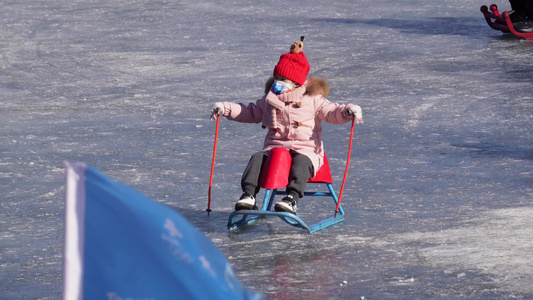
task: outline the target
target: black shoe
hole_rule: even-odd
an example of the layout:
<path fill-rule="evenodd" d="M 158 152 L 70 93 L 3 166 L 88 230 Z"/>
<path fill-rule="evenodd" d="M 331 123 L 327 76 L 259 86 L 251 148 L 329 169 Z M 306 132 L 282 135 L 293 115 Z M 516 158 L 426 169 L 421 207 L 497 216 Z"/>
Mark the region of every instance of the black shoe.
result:
<path fill-rule="evenodd" d="M 533 31 L 533 22 L 529 21 L 519 21 L 521 22 L 513 23 L 513 25 L 514 29 L 518 32 L 525 33 L 532 33 Z"/>
<path fill-rule="evenodd" d="M 244 193 L 243 193 L 238 201 L 235 206 L 235 210 L 255 210 L 257 209 L 255 197 L 251 195 Z"/>
<path fill-rule="evenodd" d="M 292 195 L 287 195 L 289 196 L 284 197 L 280 202 L 276 203 L 275 208 L 274 206 L 275 211 L 282 212 L 287 212 L 296 214 L 297 209 L 297 205 L 296 201 L 293 197 Z"/>

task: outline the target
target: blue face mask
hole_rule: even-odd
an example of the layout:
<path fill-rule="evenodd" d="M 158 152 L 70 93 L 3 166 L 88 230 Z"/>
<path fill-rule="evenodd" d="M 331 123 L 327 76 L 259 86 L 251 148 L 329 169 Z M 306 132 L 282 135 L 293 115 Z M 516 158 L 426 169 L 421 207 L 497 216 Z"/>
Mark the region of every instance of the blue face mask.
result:
<path fill-rule="evenodd" d="M 276 94 L 280 94 L 285 93 L 293 89 L 294 85 L 292 83 L 284 82 L 286 81 L 275 80 L 272 86 L 271 90 Z"/>

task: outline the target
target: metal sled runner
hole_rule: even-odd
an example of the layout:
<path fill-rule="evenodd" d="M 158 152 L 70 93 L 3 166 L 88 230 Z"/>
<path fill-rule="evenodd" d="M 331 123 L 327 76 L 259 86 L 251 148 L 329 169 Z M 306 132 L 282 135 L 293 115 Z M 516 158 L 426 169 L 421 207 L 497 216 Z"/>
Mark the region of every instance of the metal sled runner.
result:
<path fill-rule="evenodd" d="M 502 31 L 504 33 L 511 33 L 519 37 L 526 39 L 533 39 L 533 33 L 524 33 L 516 31 L 511 21 L 510 16 L 510 12 L 506 11 L 501 14 L 498 10 L 497 5 L 493 4 L 489 8 L 485 5 L 481 6 L 480 10 L 483 14 L 486 21 L 490 27 L 496 30 Z"/>
<path fill-rule="evenodd" d="M 312 233 L 340 222 L 344 221 L 344 211 L 339 204 L 339 200 L 332 186 L 332 179 L 328 162 L 325 156 L 324 164 L 313 178 L 308 180 L 308 184 L 321 184 L 327 186 L 327 191 L 323 192 L 305 192 L 303 196 L 323 196 L 331 198 L 336 206 L 338 206 L 338 213 L 331 217 L 312 225 L 308 225 L 300 218 L 294 214 L 286 212 L 279 212 L 271 211 L 275 196 L 286 193 L 277 190 L 287 186 L 288 182 L 289 170 L 292 158 L 288 150 L 281 148 L 274 148 L 270 152 L 262 171 L 259 183 L 262 188 L 266 189 L 263 204 L 260 210 L 244 210 L 234 211 L 229 217 L 227 226 L 229 230 L 235 230 L 242 226 L 252 223 L 261 218 L 265 218 L 268 216 L 276 216 L 288 224 L 296 227 L 305 229 L 310 233 Z"/>

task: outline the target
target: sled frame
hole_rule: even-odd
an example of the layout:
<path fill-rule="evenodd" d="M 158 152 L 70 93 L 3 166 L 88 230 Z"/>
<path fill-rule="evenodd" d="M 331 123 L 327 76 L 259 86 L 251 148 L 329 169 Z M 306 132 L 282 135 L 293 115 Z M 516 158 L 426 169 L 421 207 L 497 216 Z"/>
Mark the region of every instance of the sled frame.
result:
<path fill-rule="evenodd" d="M 228 229 L 232 231 L 236 230 L 243 226 L 250 224 L 260 219 L 264 219 L 268 216 L 275 216 L 279 218 L 289 225 L 307 230 L 310 234 L 323 229 L 343 221 L 344 219 L 344 211 L 340 205 L 339 208 L 339 213 L 331 217 L 308 226 L 304 221 L 295 214 L 287 212 L 281 212 L 271 211 L 274 200 L 276 195 L 284 195 L 285 191 L 278 191 L 278 189 L 266 189 L 263 204 L 260 210 L 241 210 L 231 213 L 228 220 Z M 320 196 L 331 197 L 337 206 L 338 198 L 333 188 L 331 183 L 322 183 L 327 186 L 328 192 L 304 192 L 304 196 Z"/>

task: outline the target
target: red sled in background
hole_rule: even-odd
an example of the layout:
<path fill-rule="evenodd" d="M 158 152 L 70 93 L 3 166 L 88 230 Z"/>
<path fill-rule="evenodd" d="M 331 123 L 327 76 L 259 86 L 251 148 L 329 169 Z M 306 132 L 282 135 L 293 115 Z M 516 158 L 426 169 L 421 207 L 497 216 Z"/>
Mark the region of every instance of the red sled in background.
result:
<path fill-rule="evenodd" d="M 492 28 L 496 30 L 502 31 L 504 33 L 511 33 L 519 37 L 527 39 L 533 39 L 533 33 L 524 33 L 516 31 L 511 21 L 510 16 L 510 12 L 506 11 L 501 14 L 499 12 L 496 4 L 491 4 L 490 9 L 485 5 L 481 6 L 480 10 L 483 14 L 488 25 Z"/>

